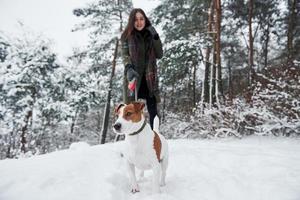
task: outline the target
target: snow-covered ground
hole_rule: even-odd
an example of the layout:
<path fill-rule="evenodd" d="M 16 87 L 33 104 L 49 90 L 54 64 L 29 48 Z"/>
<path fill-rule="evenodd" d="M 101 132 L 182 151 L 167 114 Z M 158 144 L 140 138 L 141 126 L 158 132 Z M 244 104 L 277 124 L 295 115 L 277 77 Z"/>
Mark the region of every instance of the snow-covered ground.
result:
<path fill-rule="evenodd" d="M 152 199 L 175 200 L 269 200 L 300 200 L 300 139 L 290 138 L 250 137 L 241 140 L 235 139 L 209 140 L 170 140 L 170 163 L 167 175 L 166 186 L 162 188 L 161 194 L 151 194 L 151 183 L 152 171 L 147 172 L 145 178 L 139 181 L 141 192 L 134 194 L 129 193 L 129 185 L 123 159 L 119 154 L 123 142 L 95 146 L 91 147 L 83 143 L 75 144 L 68 150 L 60 151 L 48 154 L 15 160 L 0 160 L 0 200 L 117 200 L 128 199 L 141 200 Z"/>

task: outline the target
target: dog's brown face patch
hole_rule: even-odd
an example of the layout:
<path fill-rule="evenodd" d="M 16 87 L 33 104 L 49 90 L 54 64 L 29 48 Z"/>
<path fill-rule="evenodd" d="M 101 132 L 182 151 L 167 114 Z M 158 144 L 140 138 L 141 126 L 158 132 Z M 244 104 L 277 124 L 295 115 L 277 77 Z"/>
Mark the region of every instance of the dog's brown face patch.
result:
<path fill-rule="evenodd" d="M 123 114 L 123 118 L 128 121 L 137 122 L 141 121 L 142 116 L 143 112 L 144 104 L 140 102 L 134 102 L 124 107 Z"/>
<path fill-rule="evenodd" d="M 115 114 L 118 115 L 119 115 L 119 114 L 121 107 L 125 106 L 125 104 L 119 104 L 119 105 L 115 107 Z"/>

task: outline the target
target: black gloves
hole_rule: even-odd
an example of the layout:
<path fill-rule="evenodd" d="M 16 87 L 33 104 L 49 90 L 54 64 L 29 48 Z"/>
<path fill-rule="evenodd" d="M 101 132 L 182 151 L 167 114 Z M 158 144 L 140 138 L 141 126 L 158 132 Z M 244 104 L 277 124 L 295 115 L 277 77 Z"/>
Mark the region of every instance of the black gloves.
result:
<path fill-rule="evenodd" d="M 139 75 L 134 69 L 134 66 L 132 64 L 128 64 L 125 66 L 127 79 L 128 81 L 132 81 L 134 79 L 138 79 Z"/>
<path fill-rule="evenodd" d="M 158 40 L 159 38 L 159 36 L 157 32 L 154 27 L 150 25 L 151 26 L 149 26 L 146 28 L 150 33 L 152 35 L 153 39 Z"/>

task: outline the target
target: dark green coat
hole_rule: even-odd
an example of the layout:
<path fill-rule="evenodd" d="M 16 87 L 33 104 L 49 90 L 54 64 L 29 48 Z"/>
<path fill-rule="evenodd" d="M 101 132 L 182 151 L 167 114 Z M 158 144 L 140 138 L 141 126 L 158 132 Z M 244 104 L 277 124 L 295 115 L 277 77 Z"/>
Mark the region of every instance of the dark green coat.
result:
<path fill-rule="evenodd" d="M 161 102 L 160 101 L 159 91 L 156 59 L 162 58 L 163 55 L 162 44 L 159 36 L 157 40 L 153 39 L 152 35 L 146 29 L 142 32 L 134 31 L 133 35 L 127 39 L 122 41 L 122 54 L 124 66 L 128 64 L 133 64 L 135 71 L 139 73 L 139 78 L 137 84 L 137 91 L 139 90 L 141 83 L 141 78 L 145 75 L 150 97 L 155 96 L 157 103 Z M 131 96 L 128 88 L 128 81 L 126 77 L 126 69 L 124 69 L 123 102 L 127 103 L 134 100 L 134 92 Z"/>

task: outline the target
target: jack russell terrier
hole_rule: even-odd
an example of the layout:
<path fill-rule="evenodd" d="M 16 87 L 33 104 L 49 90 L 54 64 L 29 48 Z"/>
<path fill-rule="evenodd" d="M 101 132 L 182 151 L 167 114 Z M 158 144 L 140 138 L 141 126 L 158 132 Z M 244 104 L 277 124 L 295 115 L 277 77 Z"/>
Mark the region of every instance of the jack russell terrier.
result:
<path fill-rule="evenodd" d="M 121 135 L 125 135 L 125 149 L 124 156 L 126 159 L 127 170 L 128 170 L 131 187 L 131 192 L 135 193 L 140 191 L 137 182 L 135 172 L 135 166 L 142 171 L 140 175 L 142 178 L 144 174 L 144 170 L 152 169 L 153 173 L 153 184 L 152 189 L 154 193 L 160 192 L 160 187 L 165 185 L 166 170 L 168 165 L 168 148 L 166 140 L 158 131 L 159 125 L 159 120 L 157 116 L 155 117 L 153 131 L 143 115 L 143 111 L 145 104 L 141 102 L 133 102 L 127 105 L 123 103 L 116 107 L 115 112 L 118 117 L 113 127 L 115 133 Z"/>

